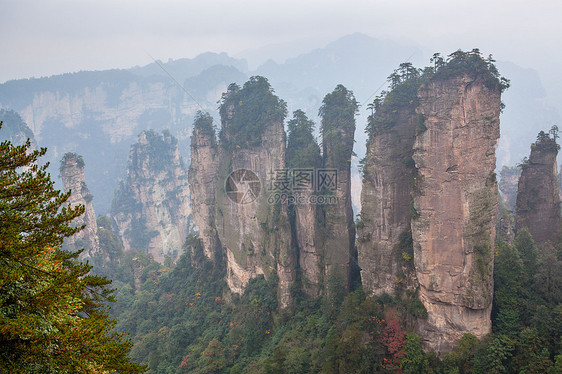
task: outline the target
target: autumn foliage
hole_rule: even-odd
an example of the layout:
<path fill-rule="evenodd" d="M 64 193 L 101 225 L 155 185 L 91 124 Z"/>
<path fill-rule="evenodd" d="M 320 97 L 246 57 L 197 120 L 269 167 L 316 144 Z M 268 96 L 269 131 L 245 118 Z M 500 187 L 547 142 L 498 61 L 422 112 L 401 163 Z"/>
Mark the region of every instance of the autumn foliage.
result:
<path fill-rule="evenodd" d="M 389 357 L 384 359 L 383 367 L 391 370 L 395 368 L 397 373 L 402 373 L 399 367 L 401 359 L 406 355 L 404 348 L 403 350 L 406 340 L 406 332 L 403 331 L 400 325 L 400 322 L 394 310 L 387 310 L 385 314 L 386 321 L 386 325 L 383 330 L 380 340 L 386 348 Z"/>

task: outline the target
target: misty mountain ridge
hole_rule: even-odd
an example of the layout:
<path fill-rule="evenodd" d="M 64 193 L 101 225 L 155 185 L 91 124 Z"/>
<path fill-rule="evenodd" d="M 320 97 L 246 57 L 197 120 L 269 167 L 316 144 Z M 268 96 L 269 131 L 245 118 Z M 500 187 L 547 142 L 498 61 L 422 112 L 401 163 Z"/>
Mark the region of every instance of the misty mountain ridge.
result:
<path fill-rule="evenodd" d="M 118 179 L 123 177 L 129 148 L 141 131 L 151 129 L 159 131 L 167 128 L 178 138 L 180 154 L 189 160 L 189 137 L 195 113 L 202 108 L 217 119 L 217 102 L 230 83 L 242 84 L 250 75 L 263 75 L 268 79 L 278 96 L 287 102 L 289 111 L 302 109 L 318 124 L 318 109 L 325 94 L 341 83 L 352 90 L 361 105 L 357 126 L 355 151 L 359 158 L 363 157 L 366 137 L 364 130 L 368 113 L 366 107 L 380 91 L 386 88 L 386 79 L 399 64 L 407 60 L 418 66 L 427 65 L 428 58 L 418 46 L 377 39 L 356 32 L 280 63 L 269 60 L 251 72 L 245 59 L 229 57 L 226 53 L 204 53 L 192 59 L 169 60 L 160 64 L 153 63 L 124 70 L 88 71 L 59 75 L 46 78 L 13 80 L 0 85 L 0 107 L 17 111 L 33 132 L 38 142 L 50 149 L 47 158 L 56 165 L 65 152 L 80 151 L 89 166 L 86 170 L 88 183 L 95 197 L 94 202 L 97 211 L 102 214 L 108 211 Z M 502 135 L 498 152 L 498 165 L 516 163 L 527 153 L 528 143 L 540 129 L 547 129 L 560 118 L 557 110 L 546 106 L 545 90 L 536 70 L 522 68 L 510 62 L 499 62 L 498 66 L 502 74 L 511 80 L 511 88 L 506 92 L 504 100 L 506 107 L 502 116 Z M 168 75 L 184 86 L 179 87 Z"/>
<path fill-rule="evenodd" d="M 231 66 L 242 72 L 248 72 L 247 62 L 242 59 L 238 59 L 228 56 L 225 52 L 220 53 L 206 52 L 191 59 L 185 58 L 176 60 L 170 59 L 166 62 L 159 61 L 143 66 L 136 66 L 127 70 L 136 75 L 147 77 L 155 75 L 160 76 L 167 76 L 167 72 L 178 81 L 182 82 L 186 79 L 193 77 L 200 74 L 208 68 L 216 65 Z M 166 71 L 165 73 L 159 65 L 164 66 Z"/>

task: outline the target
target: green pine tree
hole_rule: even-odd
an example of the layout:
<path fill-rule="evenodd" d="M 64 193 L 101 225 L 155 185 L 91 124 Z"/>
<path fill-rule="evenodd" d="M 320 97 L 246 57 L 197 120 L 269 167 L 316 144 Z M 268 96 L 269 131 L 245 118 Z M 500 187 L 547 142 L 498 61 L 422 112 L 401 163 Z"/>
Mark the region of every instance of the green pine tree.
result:
<path fill-rule="evenodd" d="M 88 275 L 92 267 L 77 260 L 78 254 L 61 250 L 63 239 L 79 231 L 82 227 L 73 228 L 70 222 L 84 212 L 84 206 L 64 207 L 70 195 L 56 190 L 47 170 L 48 164 L 40 167 L 37 160 L 46 153 L 46 149 L 31 151 L 29 139 L 25 144 L 16 147 L 8 141 L 0 142 L 0 372 L 19 373 L 108 373 L 115 370 L 124 373 L 138 373 L 146 370 L 142 367 L 131 363 L 127 356 L 131 343 L 122 340 L 122 335 L 111 332 L 114 322 L 108 318 L 102 301 L 111 297 L 105 286 L 110 282 L 104 278 Z"/>

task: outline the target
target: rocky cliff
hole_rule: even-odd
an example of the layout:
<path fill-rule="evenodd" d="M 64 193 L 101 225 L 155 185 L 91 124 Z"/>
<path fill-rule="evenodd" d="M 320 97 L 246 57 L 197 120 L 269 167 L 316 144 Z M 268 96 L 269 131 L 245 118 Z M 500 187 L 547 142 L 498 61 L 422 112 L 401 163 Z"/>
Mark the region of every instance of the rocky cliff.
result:
<path fill-rule="evenodd" d="M 325 96 L 319 112 L 322 119 L 323 166 L 327 171 L 326 175 L 319 175 L 319 179 L 324 185 L 318 186 L 322 194 L 335 196 L 336 200 L 332 203 L 322 205 L 322 224 L 325 233 L 322 238 L 324 272 L 326 277 L 328 286 L 349 288 L 358 275 L 357 256 L 355 245 L 355 226 L 351 200 L 351 178 L 350 167 L 353 150 L 355 127 L 355 116 L 358 109 L 358 105 L 351 91 L 347 90 L 343 85 L 338 85 L 333 92 Z"/>
<path fill-rule="evenodd" d="M 551 139 L 548 135 L 541 131 L 537 140 L 531 147 L 530 157 L 522 166 L 521 176 L 519 180 L 516 207 L 516 230 L 526 227 L 529 231 L 536 243 L 554 242 L 558 240 L 560 232 L 560 201 L 556 159 L 559 148 L 555 140 Z"/>
<path fill-rule="evenodd" d="M 86 71 L 37 79 L 21 79 L 0 84 L 0 108 L 8 108 L 19 112 L 34 134 L 37 141 L 48 149 L 45 159 L 55 166 L 65 152 L 80 152 L 88 164 L 89 186 L 96 198 L 95 205 L 98 213 L 106 214 L 110 209 L 113 193 L 126 166 L 128 150 L 140 131 L 148 129 L 160 130 L 168 129 L 179 139 L 181 155 L 187 156 L 190 130 L 184 123 L 191 123 L 200 105 L 209 110 L 214 110 L 221 93 L 225 90 L 229 82 L 242 80 L 247 77 L 241 72 L 245 67 L 243 61 L 233 59 L 223 54 L 206 53 L 195 58 L 156 63 L 127 70 Z M 168 76 L 167 72 L 190 91 L 190 96 L 172 79 Z"/>
<path fill-rule="evenodd" d="M 560 199 L 562 202 L 562 166 L 561 166 L 558 173 L 558 183 L 560 195 Z M 562 207 L 561 208 L 562 210 Z"/>
<path fill-rule="evenodd" d="M 490 317 L 493 289 L 493 251 L 495 232 L 494 228 L 498 205 L 497 186 L 495 176 L 495 151 L 499 137 L 500 87 L 488 85 L 483 77 L 463 74 L 456 77 L 442 79 L 434 78 L 423 86 L 418 93 L 420 100 L 418 111 L 424 117 L 426 130 L 416 137 L 413 157 L 418 172 L 419 192 L 414 192 L 414 208 L 417 214 L 412 220 L 412 231 L 416 276 L 420 286 L 420 298 L 428 312 L 428 319 L 419 323 L 418 330 L 426 346 L 439 352 L 448 352 L 466 332 L 481 337 L 490 332 L 491 326 Z"/>
<path fill-rule="evenodd" d="M 370 117 L 368 151 L 364 166 L 364 179 L 358 249 L 364 287 L 375 294 L 396 293 L 404 287 L 414 290 L 427 311 L 427 318 L 417 319 L 416 328 L 424 346 L 441 354 L 448 352 L 466 332 L 480 337 L 488 333 L 491 327 L 490 318 L 493 287 L 493 250 L 498 202 L 495 174 L 495 151 L 499 137 L 500 95 L 508 85 L 489 60 L 484 60 L 476 50 L 471 52 L 456 51 L 445 61 L 436 54 L 434 66 L 421 71 L 404 62 L 389 78 L 393 90 L 373 103 L 374 114 Z"/>
<path fill-rule="evenodd" d="M 315 188 L 316 184 L 315 179 L 319 170 L 322 166 L 321 150 L 313 135 L 314 127 L 314 122 L 308 119 L 303 111 L 298 110 L 293 113 L 293 117 L 288 123 L 289 134 L 287 144 L 287 166 L 295 182 L 291 191 L 292 202 L 289 206 L 289 210 L 294 237 L 294 243 L 298 251 L 298 266 L 301 277 L 301 287 L 306 294 L 314 298 L 321 294 L 324 283 L 323 252 L 321 235 L 323 231 L 320 222 L 322 210 L 317 200 L 319 195 Z"/>
<path fill-rule="evenodd" d="M 168 255 L 174 260 L 182 253 L 182 247 L 187 235 L 192 229 L 187 172 L 178 152 L 177 141 L 166 129 L 161 135 L 153 131 L 144 131 L 139 135 L 137 143 L 131 146 L 126 179 L 116 191 L 111 213 L 126 251 L 132 248 L 148 252 L 156 261 L 163 262 Z"/>
<path fill-rule="evenodd" d="M 73 236 L 65 239 L 65 245 L 69 246 L 72 250 L 85 249 L 81 254 L 81 258 L 90 258 L 94 255 L 100 252 L 96 218 L 92 202 L 93 196 L 88 189 L 85 182 L 84 171 L 85 164 L 81 156 L 75 153 L 66 153 L 61 161 L 60 174 L 65 192 L 72 191 L 68 203 L 73 206 L 81 204 L 85 206 L 85 213 L 81 216 L 75 219 L 72 223 L 78 226 L 85 225 L 84 229 Z"/>
<path fill-rule="evenodd" d="M 190 185 L 191 204 L 194 221 L 202 241 L 204 253 L 207 258 L 214 260 L 221 254 L 221 250 L 215 225 L 215 193 L 217 182 L 218 162 L 217 155 L 218 149 L 212 117 L 207 114 L 200 114 L 195 120 L 193 128 L 193 134 L 191 138 L 191 161 L 188 174 L 188 178 Z"/>
<path fill-rule="evenodd" d="M 28 124 L 38 141 L 49 149 L 45 159 L 52 162 L 61 158 L 64 152 L 80 152 L 88 163 L 92 175 L 90 187 L 96 196 L 96 206 L 101 213 L 107 213 L 111 204 L 111 198 L 119 177 L 125 168 L 128 148 L 135 140 L 135 135 L 144 129 L 151 128 L 162 129 L 162 122 L 169 126 L 174 126 L 195 111 L 195 105 L 183 101 L 181 90 L 164 79 L 143 80 L 125 71 L 110 71 L 106 72 L 85 72 L 50 78 L 11 83 L 27 94 L 16 99 L 8 96 L 0 99 L 1 105 L 17 109 Z"/>
<path fill-rule="evenodd" d="M 262 77 L 254 77 L 241 88 L 233 83 L 223 97 L 220 109 L 222 126 L 217 152 L 210 117 L 202 116 L 196 121 L 192 139 L 192 163 L 190 177 L 195 215 L 207 256 L 212 257 L 219 253 L 226 256 L 227 282 L 232 292 L 241 293 L 250 279 L 259 275 L 278 277 L 280 306 L 285 307 L 291 304 L 290 288 L 297 282 L 297 268 L 302 276 L 300 285 L 309 296 L 317 297 L 331 284 L 337 292 L 349 288 L 353 275 L 357 273 L 354 226 L 350 192 L 350 171 L 357 104 L 352 93 L 341 85 L 325 98 L 322 108 L 323 157 L 313 135 L 313 124 L 302 111 L 296 111 L 289 125 L 290 137 L 287 145 L 289 153 L 286 158 L 286 138 L 283 122 L 286 115 L 286 104 L 275 96 L 267 80 Z M 220 242 L 222 250 L 211 249 Z M 216 184 L 214 191 L 209 187 Z"/>
<path fill-rule="evenodd" d="M 369 118 L 370 136 L 368 140 L 366 157 L 363 163 L 363 186 L 361 196 L 361 218 L 358 225 L 358 247 L 362 284 L 367 289 L 378 295 L 385 293 L 393 294 L 399 282 L 416 282 L 412 277 L 405 277 L 409 270 L 406 265 L 413 263 L 413 251 L 411 247 L 411 207 L 413 203 L 412 186 L 415 170 L 413 158 L 413 146 L 420 117 L 415 111 L 417 103 L 417 85 L 413 88 L 401 87 L 409 98 L 404 100 L 405 104 L 398 103 L 392 99 L 398 96 L 398 89 L 389 94 L 384 104 L 377 103 L 375 112 Z"/>
<path fill-rule="evenodd" d="M 285 144 L 286 138 L 283 121 L 286 114 L 286 107 L 284 102 L 276 97 L 266 79 L 262 77 L 253 77 L 241 88 L 233 84 L 224 95 L 220 109 L 222 125 L 219 148 L 215 220 L 219 238 L 226 256 L 228 286 L 234 293 L 241 293 L 251 277 L 262 274 L 267 278 L 277 275 L 280 306 L 285 307 L 291 303 L 289 288 L 294 283 L 296 275 L 296 256 L 293 250 L 286 200 L 275 198 L 274 192 L 282 192 L 286 184 Z"/>
<path fill-rule="evenodd" d="M 500 95 L 507 85 L 490 61 L 482 59 L 478 51 L 454 53 L 448 60 L 422 72 L 407 64 L 391 77 L 393 91 L 375 102 L 369 125 L 370 136 L 364 170 L 363 207 L 359 224 L 359 255 L 355 249 L 355 232 L 350 195 L 350 170 L 357 104 L 351 92 L 341 85 L 325 97 L 320 113 L 322 120 L 322 158 L 312 133 L 313 125 L 302 112 L 296 112 L 289 124 L 288 154 L 286 158 L 283 122 L 286 112 L 284 103 L 276 97 L 265 78 L 255 76 L 241 88 L 233 83 L 223 97 L 220 108 L 222 125 L 217 158 L 214 223 L 226 261 L 228 286 L 233 292 L 242 293 L 249 279 L 262 274 L 266 277 L 278 276 L 280 306 L 291 305 L 290 289 L 300 273 L 304 291 L 313 297 L 334 290 L 350 288 L 359 264 L 364 288 L 376 294 L 393 293 L 407 287 L 409 297 L 419 297 L 427 312 L 427 318 L 417 318 L 416 327 L 425 347 L 441 354 L 448 352 L 466 332 L 481 337 L 489 332 L 493 284 L 493 249 L 498 201 L 497 185 L 495 177 L 495 151 L 499 135 Z M 214 149 L 212 133 L 196 125 L 193 163 L 206 162 L 205 168 L 193 168 L 193 189 L 199 196 L 193 200 L 201 203 L 202 226 L 212 227 L 212 194 L 207 186 L 215 180 L 213 163 Z M 314 192 L 295 193 L 297 172 L 302 169 L 316 170 Z M 294 196 L 306 197 L 306 203 L 287 205 L 283 197 L 295 200 Z M 312 197 L 322 198 L 323 204 L 311 204 Z"/>

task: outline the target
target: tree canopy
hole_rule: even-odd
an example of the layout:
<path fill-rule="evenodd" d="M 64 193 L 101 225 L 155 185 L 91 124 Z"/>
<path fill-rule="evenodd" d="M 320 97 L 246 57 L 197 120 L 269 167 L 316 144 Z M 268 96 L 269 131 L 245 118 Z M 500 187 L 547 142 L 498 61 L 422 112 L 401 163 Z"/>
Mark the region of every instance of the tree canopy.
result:
<path fill-rule="evenodd" d="M 351 158 L 354 141 L 354 134 L 356 126 L 355 120 L 355 116 L 358 112 L 359 104 L 355 98 L 353 92 L 339 83 L 333 91 L 325 96 L 319 111 L 319 116 L 322 118 L 321 123 L 321 129 L 323 149 L 323 155 L 326 161 L 324 166 L 333 167 L 339 167 L 346 170 Z"/>
<path fill-rule="evenodd" d="M 397 69 L 387 78 L 389 85 L 389 91 L 382 91 L 368 107 L 372 111 L 365 131 L 371 136 L 376 134 L 379 128 L 393 127 L 398 119 L 399 109 L 408 109 L 413 113 L 419 102 L 418 91 L 422 85 L 427 84 L 432 81 L 453 79 L 463 76 L 468 76 L 474 79 L 481 79 L 486 87 L 493 90 L 505 91 L 510 85 L 509 80 L 501 76 L 491 55 L 485 59 L 478 48 L 470 51 L 457 50 L 445 58 L 439 53 L 435 53 L 430 60 L 432 65 L 424 68 L 417 69 L 409 62 L 401 63 Z M 423 122 L 423 117 L 419 116 L 418 132 L 426 131 Z M 557 127 L 552 134 L 557 137 Z M 505 104 L 501 103 L 499 108 L 503 109 Z"/>
<path fill-rule="evenodd" d="M 293 117 L 288 123 L 288 129 L 289 131 L 287 145 L 287 166 L 290 168 L 311 168 L 320 167 L 321 161 L 320 149 L 313 135 L 314 127 L 314 122 L 310 120 L 302 110 L 298 110 L 293 112 Z"/>
<path fill-rule="evenodd" d="M 220 104 L 220 112 L 223 124 L 221 131 L 221 141 L 228 145 L 245 148 L 259 145 L 261 141 L 261 136 L 265 128 L 273 121 L 283 121 L 287 113 L 287 108 L 286 103 L 275 95 L 274 91 L 266 78 L 261 76 L 253 76 L 246 82 L 242 88 L 233 83 L 228 87 L 227 92 L 223 94 Z"/>

